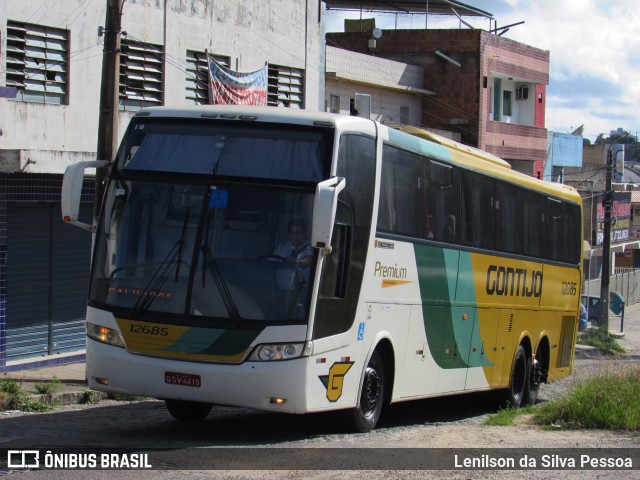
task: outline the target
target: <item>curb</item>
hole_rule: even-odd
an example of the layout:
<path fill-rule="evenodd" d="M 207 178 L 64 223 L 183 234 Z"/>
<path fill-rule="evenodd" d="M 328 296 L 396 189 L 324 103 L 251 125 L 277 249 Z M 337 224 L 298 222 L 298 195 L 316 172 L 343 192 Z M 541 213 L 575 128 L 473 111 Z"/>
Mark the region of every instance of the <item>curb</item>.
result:
<path fill-rule="evenodd" d="M 51 394 L 32 394 L 27 396 L 26 399 L 30 401 L 39 402 L 58 406 L 65 405 L 71 405 L 89 403 L 97 403 L 107 398 L 107 393 L 87 389 L 82 391 L 70 391 Z"/>

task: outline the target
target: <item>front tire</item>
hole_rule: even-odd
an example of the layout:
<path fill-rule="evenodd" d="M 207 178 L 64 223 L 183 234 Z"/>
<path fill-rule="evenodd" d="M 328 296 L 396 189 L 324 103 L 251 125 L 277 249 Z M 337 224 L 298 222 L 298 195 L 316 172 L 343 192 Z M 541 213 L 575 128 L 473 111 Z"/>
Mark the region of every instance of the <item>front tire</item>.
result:
<path fill-rule="evenodd" d="M 204 419 L 209 413 L 211 411 L 212 405 L 207 403 L 181 400 L 173 400 L 167 399 L 164 401 L 169 412 L 176 420 L 185 421 L 198 421 Z"/>
<path fill-rule="evenodd" d="M 364 373 L 363 382 L 361 388 L 361 394 L 357 406 L 348 413 L 347 419 L 350 429 L 357 432 L 364 433 L 370 432 L 376 425 L 379 419 L 385 396 L 386 379 L 385 366 L 381 354 L 376 350 L 369 361 Z"/>

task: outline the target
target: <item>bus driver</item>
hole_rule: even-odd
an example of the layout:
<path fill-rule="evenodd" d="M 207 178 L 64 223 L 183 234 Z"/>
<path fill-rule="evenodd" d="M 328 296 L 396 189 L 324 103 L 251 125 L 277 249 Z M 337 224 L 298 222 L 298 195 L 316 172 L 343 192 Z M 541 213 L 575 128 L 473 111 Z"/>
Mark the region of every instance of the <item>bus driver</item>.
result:
<path fill-rule="evenodd" d="M 292 219 L 287 226 L 289 240 L 279 244 L 273 253 L 271 257 L 281 258 L 287 263 L 301 267 L 309 267 L 312 261 L 313 251 L 309 241 L 305 241 L 306 227 L 304 220 L 300 219 Z"/>

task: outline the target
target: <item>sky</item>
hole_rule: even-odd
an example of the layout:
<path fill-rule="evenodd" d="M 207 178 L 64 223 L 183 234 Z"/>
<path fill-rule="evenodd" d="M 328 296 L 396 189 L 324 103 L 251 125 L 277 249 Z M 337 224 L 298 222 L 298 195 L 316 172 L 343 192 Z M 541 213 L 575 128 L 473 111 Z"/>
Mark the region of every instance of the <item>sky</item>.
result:
<path fill-rule="evenodd" d="M 600 133 L 608 137 L 611 131 L 620 128 L 634 135 L 640 135 L 640 10 L 638 0 L 460 0 L 464 3 L 493 14 L 498 26 L 526 22 L 511 28 L 502 36 L 550 52 L 550 79 L 547 87 L 546 128 L 554 132 L 569 133 L 584 124 L 583 136 L 593 142 Z M 424 28 L 424 15 L 382 14 L 376 18 L 376 27 L 386 29 L 401 28 Z M 461 25 L 457 18 L 429 16 L 429 28 L 457 28 Z M 328 11 L 326 31 L 342 31 L 345 12 Z M 484 18 L 462 17 L 477 28 L 489 29 L 489 20 Z M 352 13 L 347 18 L 359 18 L 359 13 Z"/>

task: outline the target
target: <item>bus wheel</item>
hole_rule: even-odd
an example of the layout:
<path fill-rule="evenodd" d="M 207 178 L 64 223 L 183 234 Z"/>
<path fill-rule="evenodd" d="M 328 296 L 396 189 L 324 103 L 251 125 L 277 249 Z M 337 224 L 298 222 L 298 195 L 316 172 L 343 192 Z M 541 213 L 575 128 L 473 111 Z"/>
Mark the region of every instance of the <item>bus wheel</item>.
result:
<path fill-rule="evenodd" d="M 536 353 L 536 357 L 532 363 L 530 359 L 527 359 L 529 372 L 528 381 L 525 390 L 525 403 L 529 405 L 535 405 L 538 397 L 540 386 L 543 381 L 542 367 Z"/>
<path fill-rule="evenodd" d="M 199 402 L 179 400 L 174 400 L 166 399 L 165 402 L 167 408 L 170 414 L 176 419 L 182 421 L 196 421 L 204 419 L 209 413 L 212 407 L 211 404 Z"/>
<path fill-rule="evenodd" d="M 529 382 L 529 362 L 524 348 L 521 344 L 516 350 L 513 363 L 509 386 L 504 395 L 504 400 L 507 405 L 518 409 L 523 403 L 526 388 Z"/>
<path fill-rule="evenodd" d="M 380 416 L 384 400 L 385 390 L 385 371 L 383 361 L 379 351 L 375 351 L 370 360 L 365 370 L 361 391 L 360 399 L 357 406 L 349 412 L 348 423 L 352 430 L 362 433 L 370 432 L 375 426 Z"/>

